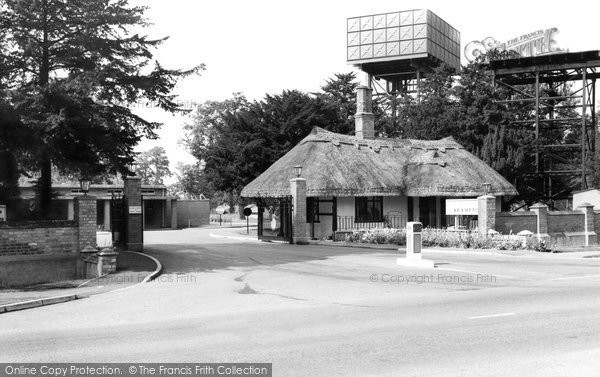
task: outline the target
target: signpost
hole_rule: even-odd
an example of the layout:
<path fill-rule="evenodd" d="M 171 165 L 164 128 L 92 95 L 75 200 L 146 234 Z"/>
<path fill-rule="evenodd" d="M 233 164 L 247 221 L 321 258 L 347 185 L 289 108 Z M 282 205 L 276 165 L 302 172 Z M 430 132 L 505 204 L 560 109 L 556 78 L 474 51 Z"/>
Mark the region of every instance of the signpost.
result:
<path fill-rule="evenodd" d="M 478 203 L 477 199 L 446 199 L 446 215 L 452 216 L 453 214 L 455 217 L 455 228 L 459 229 L 460 220 L 460 216 L 467 216 L 478 215 Z"/>
<path fill-rule="evenodd" d="M 221 227 L 222 223 L 222 215 L 225 211 L 225 208 L 222 206 L 218 206 L 215 211 L 216 211 L 217 214 L 219 214 L 219 224 Z"/>
<path fill-rule="evenodd" d="M 247 222 L 247 234 L 249 234 L 249 217 L 252 213 L 252 209 L 248 207 L 245 207 L 243 213 L 246 218 Z"/>

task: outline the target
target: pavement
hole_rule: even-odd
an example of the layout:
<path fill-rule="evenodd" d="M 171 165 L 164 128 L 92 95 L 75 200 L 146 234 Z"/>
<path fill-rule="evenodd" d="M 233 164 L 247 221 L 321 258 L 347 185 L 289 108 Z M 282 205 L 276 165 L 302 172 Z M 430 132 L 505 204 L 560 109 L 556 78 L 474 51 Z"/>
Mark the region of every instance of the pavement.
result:
<path fill-rule="evenodd" d="M 539 376 L 600 376 L 600 299 L 600 259 L 588 255 L 536 253 L 519 255 L 480 252 L 466 253 L 423 250 L 424 257 L 436 261 L 432 270 L 396 266 L 398 251 L 316 245 L 302 246 L 211 237 L 215 229 L 188 229 L 175 231 L 145 232 L 146 252 L 162 261 L 164 273 L 152 282 L 59 305 L 3 314 L 0 323 L 0 362 L 115 362 L 273 362 L 274 376 L 497 376 L 516 375 Z"/>
<path fill-rule="evenodd" d="M 108 275 L 97 279 L 81 279 L 34 285 L 17 289 L 0 289 L 0 307 L 13 304 L 37 300 L 44 300 L 61 296 L 78 296 L 71 299 L 83 298 L 88 296 L 124 288 L 140 283 L 150 274 L 156 269 L 156 265 L 152 260 L 147 257 L 134 253 L 124 251 L 120 253 L 118 260 L 118 269 L 117 273 Z"/>

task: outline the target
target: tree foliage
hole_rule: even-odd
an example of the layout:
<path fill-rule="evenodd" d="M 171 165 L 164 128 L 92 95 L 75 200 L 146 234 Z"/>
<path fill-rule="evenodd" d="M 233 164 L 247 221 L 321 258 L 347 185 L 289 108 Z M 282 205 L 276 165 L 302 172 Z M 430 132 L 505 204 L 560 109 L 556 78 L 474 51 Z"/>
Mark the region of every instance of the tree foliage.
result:
<path fill-rule="evenodd" d="M 163 147 L 157 146 L 138 154 L 136 158 L 136 173 L 141 179 L 143 184 L 164 185 L 164 179 L 172 175 L 172 174 L 169 168 L 169 160 L 167 156 L 166 151 Z"/>
<path fill-rule="evenodd" d="M 312 95 L 293 90 L 274 95 L 268 95 L 261 101 L 248 102 L 243 96 L 236 95 L 232 99 L 221 102 L 207 102 L 196 111 L 193 123 L 187 126 L 190 136 L 188 143 L 192 154 L 200 161 L 205 163 L 204 174 L 212 186 L 213 190 L 237 193 L 248 183 L 286 153 L 310 132 L 313 127 L 317 126 L 338 132 L 348 132 L 348 121 L 340 116 L 343 110 L 339 103 L 330 99 L 329 94 Z"/>
<path fill-rule="evenodd" d="M 201 163 L 191 164 L 178 163 L 176 173 L 176 182 L 169 187 L 171 194 L 180 197 L 186 197 L 197 198 L 202 195 L 207 198 L 212 198 L 214 193 L 207 180 L 204 174 L 204 168 Z"/>
<path fill-rule="evenodd" d="M 39 188 L 40 205 L 45 213 L 51 197 L 52 165 L 65 172 L 76 172 L 90 177 L 106 173 L 126 173 L 135 156 L 132 148 L 144 137 L 154 138 L 159 123 L 148 121 L 131 112 L 127 106 L 142 98 L 155 102 L 160 108 L 172 112 L 180 110 L 170 93 L 179 78 L 200 71 L 203 65 L 187 71 L 166 69 L 152 59 L 152 51 L 165 39 L 153 40 L 134 32 L 149 25 L 143 15 L 146 7 L 130 6 L 127 0 L 4 0 L 0 13 L 0 33 L 6 40 L 5 73 L 9 83 L 9 100 L 19 115 L 20 121 L 27 130 L 31 146 L 28 157 L 24 162 L 30 171 L 40 171 Z"/>

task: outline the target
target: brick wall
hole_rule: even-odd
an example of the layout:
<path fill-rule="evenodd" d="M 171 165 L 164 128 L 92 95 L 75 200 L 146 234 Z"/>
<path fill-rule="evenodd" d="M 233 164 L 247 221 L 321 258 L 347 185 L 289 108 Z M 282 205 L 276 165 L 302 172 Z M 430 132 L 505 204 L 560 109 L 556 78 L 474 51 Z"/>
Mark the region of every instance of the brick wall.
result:
<path fill-rule="evenodd" d="M 306 219 L 306 179 L 302 178 L 295 178 L 290 180 L 290 189 L 292 197 L 293 212 L 292 217 L 292 233 L 293 243 L 302 244 L 307 243 L 308 239 L 306 229 L 307 222 Z"/>
<path fill-rule="evenodd" d="M 496 226 L 495 230 L 503 234 L 516 234 L 523 230 L 527 230 L 536 233 L 537 231 L 537 217 L 535 213 L 531 212 L 498 212 L 496 215 Z"/>
<path fill-rule="evenodd" d="M 87 196 L 76 199 L 75 213 L 76 221 L 45 221 L 14 223 L 0 223 L 0 287 L 13 287 L 78 278 L 78 269 L 79 251 L 88 244 L 96 246 L 96 198 Z"/>
<path fill-rule="evenodd" d="M 77 222 L 73 221 L 51 221 L 47 222 L 3 223 L 0 227 L 0 256 L 15 255 L 50 254 L 57 254 L 77 251 L 77 239 L 78 231 Z"/>
<path fill-rule="evenodd" d="M 553 233 L 578 232 L 582 232 L 585 230 L 584 225 L 584 220 L 585 215 L 581 212 L 563 211 L 554 211 L 552 212 L 548 212 L 548 233 L 552 234 Z"/>
<path fill-rule="evenodd" d="M 97 197 L 87 195 L 79 197 L 75 200 L 75 218 L 79 224 L 78 242 L 76 250 L 82 250 L 88 243 L 92 246 L 96 247 L 97 217 Z"/>
<path fill-rule="evenodd" d="M 209 224 L 210 206 L 210 200 L 185 200 L 177 199 L 177 222 L 179 227 L 185 228 L 189 226 L 194 227 L 204 226 Z"/>

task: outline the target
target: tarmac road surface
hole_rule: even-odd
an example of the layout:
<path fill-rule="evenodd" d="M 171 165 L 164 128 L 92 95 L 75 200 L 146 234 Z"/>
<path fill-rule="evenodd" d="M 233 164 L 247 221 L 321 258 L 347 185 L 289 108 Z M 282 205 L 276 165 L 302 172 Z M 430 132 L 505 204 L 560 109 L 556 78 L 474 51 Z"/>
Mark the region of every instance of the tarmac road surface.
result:
<path fill-rule="evenodd" d="M 146 232 L 147 252 L 162 261 L 166 273 L 154 282 L 67 303 L 0 315 L 0 362 L 273 362 L 274 376 L 469 376 L 473 375 L 492 376 L 600 376 L 600 260 L 592 253 L 577 255 L 533 254 L 510 256 L 480 252 L 459 254 L 424 251 L 424 256 L 436 260 L 436 269 L 412 269 L 395 266 L 396 252 L 378 250 L 262 243 L 209 237 L 210 229 Z"/>

